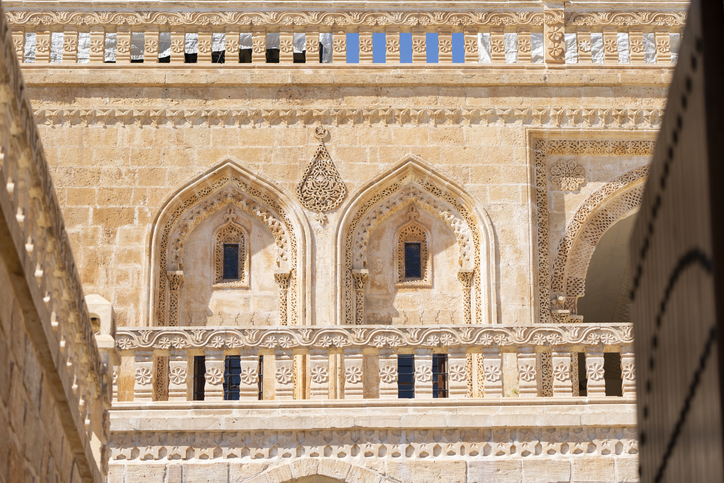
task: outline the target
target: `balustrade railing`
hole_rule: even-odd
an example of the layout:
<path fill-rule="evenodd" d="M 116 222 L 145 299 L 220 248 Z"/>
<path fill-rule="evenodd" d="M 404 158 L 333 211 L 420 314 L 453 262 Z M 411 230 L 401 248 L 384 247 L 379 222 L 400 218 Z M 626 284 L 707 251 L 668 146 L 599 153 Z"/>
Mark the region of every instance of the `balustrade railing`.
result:
<path fill-rule="evenodd" d="M 535 11 L 487 12 L 274 12 L 252 13 L 230 12 L 91 12 L 81 11 L 55 12 L 18 9 L 8 13 L 17 55 L 21 62 L 40 64 L 112 64 L 149 63 L 248 64 L 255 66 L 268 63 L 359 64 L 381 63 L 488 64 L 494 65 L 517 64 L 675 64 L 684 18 L 684 12 L 579 12 L 546 8 Z"/>
<path fill-rule="evenodd" d="M 119 379 L 126 379 L 119 396 L 120 401 L 169 401 L 238 399 L 246 402 L 261 399 L 388 399 L 411 396 L 418 399 L 515 396 L 523 398 L 554 396 L 635 396 L 635 386 L 632 329 L 631 324 L 578 324 L 556 325 L 541 324 L 534 326 L 442 326 L 408 327 L 375 326 L 277 327 L 253 328 L 220 327 L 123 329 L 118 331 L 117 344 L 124 360 Z"/>

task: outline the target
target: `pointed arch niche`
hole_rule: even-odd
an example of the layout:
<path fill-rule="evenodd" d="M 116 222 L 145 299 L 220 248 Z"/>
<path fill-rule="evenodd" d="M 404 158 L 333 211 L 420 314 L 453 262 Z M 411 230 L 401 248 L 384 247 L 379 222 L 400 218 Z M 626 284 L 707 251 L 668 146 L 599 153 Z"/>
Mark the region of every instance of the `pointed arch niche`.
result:
<path fill-rule="evenodd" d="M 437 173 L 419 158 L 409 157 L 387 173 L 372 181 L 353 198 L 343 214 L 337 232 L 337 314 L 341 324 L 375 324 L 397 323 L 414 325 L 432 323 L 446 324 L 453 323 L 491 324 L 496 322 L 496 281 L 492 227 L 486 213 L 476 210 L 476 204 L 461 186 Z M 407 236 L 411 243 L 419 243 L 421 270 L 419 280 L 405 280 L 400 272 L 404 265 L 404 250 L 401 246 Z"/>
<path fill-rule="evenodd" d="M 566 322 L 569 314 L 574 315 L 578 314 L 578 299 L 585 295 L 586 277 L 593 254 L 605 233 L 618 222 L 636 213 L 640 206 L 645 183 L 649 170 L 649 166 L 641 166 L 610 181 L 590 195 L 581 205 L 567 224 L 565 235 L 559 244 L 556 257 L 554 261 L 551 280 L 551 295 L 554 300 L 552 314 L 554 319 L 561 318 Z"/>
<path fill-rule="evenodd" d="M 157 216 L 152 231 L 149 278 L 150 291 L 148 309 L 150 326 L 195 325 L 303 325 L 307 323 L 308 294 L 306 288 L 309 231 L 299 210 L 282 192 L 232 161 L 225 161 L 190 182 L 172 196 Z M 231 245 L 238 251 L 238 280 L 224 280 L 220 274 L 224 244 Z M 194 313 L 199 301 L 194 298 L 209 298 L 205 311 Z"/>

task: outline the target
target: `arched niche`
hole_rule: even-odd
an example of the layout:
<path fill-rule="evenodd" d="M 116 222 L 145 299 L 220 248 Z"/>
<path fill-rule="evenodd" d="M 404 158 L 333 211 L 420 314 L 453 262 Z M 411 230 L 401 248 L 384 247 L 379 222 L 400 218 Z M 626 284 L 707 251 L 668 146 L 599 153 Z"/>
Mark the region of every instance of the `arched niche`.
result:
<path fill-rule="evenodd" d="M 486 214 L 481 214 L 476 208 L 476 204 L 461 186 L 437 173 L 419 158 L 409 157 L 385 174 L 372 181 L 353 197 L 342 216 L 337 233 L 337 278 L 338 282 L 337 311 L 341 324 L 360 324 L 386 321 L 378 314 L 367 321 L 365 314 L 365 295 L 369 293 L 370 277 L 374 280 L 379 263 L 375 246 L 377 236 L 388 237 L 407 221 L 404 217 L 411 204 L 427 221 L 427 230 L 433 229 L 445 234 L 439 237 L 452 243 L 454 255 L 440 267 L 433 261 L 434 271 L 443 270 L 455 277 L 458 287 L 456 296 L 459 300 L 459 320 L 464 323 L 492 323 L 497 313 L 495 305 L 496 282 L 492 228 Z M 389 246 L 388 262 L 394 267 L 394 237 Z M 400 320 L 404 321 L 404 314 L 394 314 Z M 451 323 L 449 321 L 438 318 L 439 323 Z M 408 323 L 420 323 L 407 317 Z"/>
<path fill-rule="evenodd" d="M 568 223 L 565 235 L 558 247 L 558 252 L 554 262 L 551 286 L 552 297 L 554 297 L 554 315 L 561 310 L 565 313 L 578 314 L 578 299 L 586 294 L 586 277 L 593 254 L 601 239 L 610 227 L 618 221 L 628 217 L 637 212 L 640 206 L 645 182 L 648 172 L 648 166 L 642 166 L 616 178 L 593 193 L 585 200 Z"/>
<path fill-rule="evenodd" d="M 151 325 L 188 325 L 188 318 L 182 311 L 192 306 L 202 306 L 201 301 L 187 284 L 187 278 L 197 284 L 204 276 L 210 289 L 203 292 L 211 304 L 206 323 L 228 325 L 278 323 L 282 325 L 302 325 L 307 323 L 306 309 L 309 296 L 306 289 L 307 268 L 309 263 L 306 247 L 309 233 L 303 214 L 281 191 L 249 172 L 233 161 L 225 161 L 189 182 L 172 196 L 157 215 L 152 231 L 149 278 L 150 292 L 148 310 Z M 249 237 L 249 282 L 238 286 L 213 287 L 213 251 L 216 232 L 229 221 L 223 217 L 230 212 Z M 224 318 L 214 317 L 213 306 L 224 306 L 223 299 L 232 297 L 221 292 L 231 289 L 249 291 L 246 303 L 227 304 L 228 316 Z M 275 310 L 268 310 L 269 284 L 266 278 L 274 278 L 277 302 Z M 266 272 L 254 284 L 255 254 L 259 255 L 259 261 L 268 260 L 258 267 Z M 260 317 L 252 321 L 253 307 L 264 307 L 258 310 Z M 191 323 L 200 324 L 192 318 Z"/>

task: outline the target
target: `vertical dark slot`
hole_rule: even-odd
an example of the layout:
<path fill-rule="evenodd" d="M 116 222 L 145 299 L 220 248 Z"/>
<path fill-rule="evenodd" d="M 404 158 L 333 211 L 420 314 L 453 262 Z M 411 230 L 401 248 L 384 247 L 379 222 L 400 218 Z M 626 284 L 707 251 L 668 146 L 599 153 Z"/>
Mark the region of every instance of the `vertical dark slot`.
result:
<path fill-rule="evenodd" d="M 205 356 L 194 356 L 194 365 L 193 388 L 193 400 L 204 400 L 205 378 L 205 374 L 206 370 L 205 365 Z"/>
<path fill-rule="evenodd" d="M 414 355 L 408 354 L 400 354 L 398 357 L 398 398 L 415 398 L 414 373 Z"/>
<path fill-rule="evenodd" d="M 258 400 L 264 400 L 263 387 L 263 377 L 264 373 L 263 369 L 264 365 L 264 356 L 260 354 L 258 365 Z"/>
<path fill-rule="evenodd" d="M 225 356 L 225 365 L 223 389 L 224 389 L 224 400 L 239 400 L 240 394 L 240 375 L 241 371 L 240 366 L 240 356 Z"/>
<path fill-rule="evenodd" d="M 577 352 L 578 364 L 578 376 L 579 392 L 579 396 L 587 396 L 587 379 L 586 360 L 586 356 L 585 352 Z"/>
<path fill-rule="evenodd" d="M 279 49 L 267 49 L 266 52 L 266 63 L 279 63 L 279 56 L 280 52 Z"/>
<path fill-rule="evenodd" d="M 622 385 L 621 362 L 621 358 L 620 353 L 604 353 L 605 392 L 607 396 L 622 396 Z"/>
<path fill-rule="evenodd" d="M 252 61 L 252 50 L 250 49 L 240 49 L 239 52 L 239 62 L 242 63 L 251 63 Z"/>
<path fill-rule="evenodd" d="M 448 373 L 447 366 L 448 358 L 447 354 L 433 354 L 433 398 L 448 398 Z"/>
<path fill-rule="evenodd" d="M 221 51 L 219 52 L 212 52 L 212 63 L 218 64 L 222 64 L 225 63 L 225 51 Z"/>
<path fill-rule="evenodd" d="M 184 54 L 185 58 L 184 62 L 187 63 L 197 63 L 197 54 L 195 53 L 186 53 Z"/>
<path fill-rule="evenodd" d="M 306 63 L 306 51 L 299 53 L 297 52 L 293 53 L 293 63 Z"/>

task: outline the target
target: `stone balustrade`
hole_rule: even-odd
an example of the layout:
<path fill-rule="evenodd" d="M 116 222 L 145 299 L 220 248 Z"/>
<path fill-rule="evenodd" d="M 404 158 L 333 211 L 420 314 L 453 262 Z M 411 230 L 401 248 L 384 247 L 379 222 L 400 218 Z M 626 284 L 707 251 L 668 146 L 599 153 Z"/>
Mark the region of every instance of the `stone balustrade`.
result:
<path fill-rule="evenodd" d="M 612 393 L 625 396 L 635 396 L 635 376 L 631 324 L 542 324 L 534 326 L 474 326 L 466 325 L 403 327 L 382 326 L 268 327 L 187 327 L 125 328 L 117 333 L 117 345 L 124 361 L 119 375 L 132 383 L 125 391 L 121 388 L 122 400 L 143 401 L 182 401 L 198 399 L 198 380 L 203 379 L 204 401 L 227 400 L 230 381 L 229 358 L 237 359 L 238 399 L 242 401 L 310 399 L 395 399 L 402 397 L 398 385 L 405 365 L 412 359 L 412 373 L 407 372 L 416 399 L 517 396 L 521 398 L 578 396 L 580 387 L 585 387 L 589 398 L 606 396 L 613 378 L 619 385 Z M 608 353 L 613 353 L 619 367 L 606 374 L 612 365 L 604 361 Z M 204 369 L 200 374 L 197 356 L 204 358 Z M 166 370 L 158 368 L 168 360 Z M 441 354 L 445 368 L 440 365 Z"/>
<path fill-rule="evenodd" d="M 18 59 L 27 64 L 113 64 L 148 63 L 248 64 L 252 66 L 269 63 L 345 64 L 400 63 L 448 65 L 454 63 L 498 66 L 513 64 L 571 64 L 590 65 L 649 64 L 670 65 L 675 62 L 685 15 L 683 11 L 614 11 L 592 12 L 560 7 L 537 6 L 528 10 L 494 11 L 479 10 L 438 11 L 412 3 L 385 11 L 353 10 L 241 12 L 95 11 L 95 7 L 65 11 L 37 11 L 11 1 L 8 16 Z"/>

